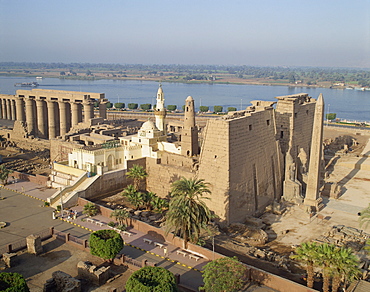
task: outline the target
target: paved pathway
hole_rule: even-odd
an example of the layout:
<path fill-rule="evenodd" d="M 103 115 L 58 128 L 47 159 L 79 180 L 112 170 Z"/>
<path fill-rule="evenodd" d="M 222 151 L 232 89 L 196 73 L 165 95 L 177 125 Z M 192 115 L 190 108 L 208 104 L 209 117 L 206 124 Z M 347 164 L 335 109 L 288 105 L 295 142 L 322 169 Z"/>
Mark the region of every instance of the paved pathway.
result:
<path fill-rule="evenodd" d="M 68 232 L 72 235 L 84 239 L 88 239 L 90 232 L 103 229 L 108 229 L 107 223 L 114 220 L 100 215 L 94 216 L 94 220 L 102 222 L 102 226 L 86 221 L 87 217 L 82 214 L 82 206 L 73 207 L 72 210 L 76 210 L 78 214 L 76 219 L 68 218 L 68 214 L 59 215 L 58 220 L 52 220 L 52 213 L 53 209 L 49 207 L 42 207 L 45 199 L 53 194 L 58 190 L 45 188 L 33 183 L 19 180 L 17 182 L 8 184 L 0 190 L 0 196 L 6 197 L 7 199 L 0 201 L 0 207 L 2 211 L 0 215 L 0 221 L 12 222 L 7 228 L 0 230 L 0 246 L 12 242 L 49 227 L 54 226 L 58 231 Z M 190 287 L 196 289 L 203 284 L 202 277 L 200 272 L 208 260 L 204 259 L 195 260 L 177 253 L 176 251 L 181 249 L 166 242 L 160 242 L 155 238 L 134 229 L 129 229 L 131 236 L 126 235 L 122 235 L 126 245 L 122 252 L 132 258 L 140 261 L 146 259 L 173 272 L 181 275 L 181 282 Z M 154 245 L 155 241 L 167 247 L 167 256 L 165 257 L 163 248 Z M 18 218 L 22 214 L 26 214 L 27 218 L 21 216 L 22 221 Z M 153 241 L 150 245 L 144 238 Z M 1 236 L 1 233 L 6 233 L 6 236 Z M 5 215 L 8 219 L 4 220 Z"/>

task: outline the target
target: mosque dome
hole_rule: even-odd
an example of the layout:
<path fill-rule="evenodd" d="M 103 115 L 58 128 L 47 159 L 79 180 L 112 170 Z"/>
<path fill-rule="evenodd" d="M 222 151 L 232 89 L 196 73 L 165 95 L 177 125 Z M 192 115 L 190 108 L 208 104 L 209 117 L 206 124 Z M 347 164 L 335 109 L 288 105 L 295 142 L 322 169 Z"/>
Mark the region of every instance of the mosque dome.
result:
<path fill-rule="evenodd" d="M 141 128 L 141 130 L 146 130 L 144 131 L 151 130 L 158 130 L 155 124 L 150 120 L 149 120 L 144 123 L 143 124 Z"/>

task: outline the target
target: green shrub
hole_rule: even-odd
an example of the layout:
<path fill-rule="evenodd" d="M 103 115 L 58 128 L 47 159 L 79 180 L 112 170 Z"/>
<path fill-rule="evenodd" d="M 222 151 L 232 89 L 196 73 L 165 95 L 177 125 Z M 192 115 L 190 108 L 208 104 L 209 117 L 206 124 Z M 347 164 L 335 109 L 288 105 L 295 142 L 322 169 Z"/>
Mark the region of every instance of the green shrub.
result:
<path fill-rule="evenodd" d="M 113 227 L 115 227 L 116 223 L 112 221 L 111 220 L 108 224 L 108 226 Z"/>
<path fill-rule="evenodd" d="M 113 107 L 113 104 L 111 102 L 107 102 L 106 105 L 107 108 L 109 109 Z"/>
<path fill-rule="evenodd" d="M 235 107 L 228 107 L 227 111 L 228 109 L 228 112 L 233 111 L 237 111 L 237 108 Z"/>
<path fill-rule="evenodd" d="M 89 242 L 90 248 L 90 253 L 103 259 L 109 260 L 113 260 L 117 254 L 121 251 L 124 246 L 123 240 L 120 234 L 113 230 L 99 230 L 90 234 Z"/>
<path fill-rule="evenodd" d="M 167 108 L 169 111 L 173 111 L 177 109 L 177 105 L 168 105 Z"/>
<path fill-rule="evenodd" d="M 120 109 L 124 108 L 125 107 L 125 103 L 116 103 L 114 104 L 115 108 Z"/>
<path fill-rule="evenodd" d="M 209 111 L 209 107 L 207 106 L 200 106 L 199 109 L 201 112 L 208 112 Z"/>
<path fill-rule="evenodd" d="M 214 112 L 218 113 L 223 111 L 223 107 L 221 106 L 214 106 Z"/>
<path fill-rule="evenodd" d="M 149 103 L 145 104 L 141 104 L 140 107 L 142 110 L 150 110 L 151 108 L 151 104 L 147 104 Z"/>
<path fill-rule="evenodd" d="M 173 292 L 178 291 L 176 282 L 175 277 L 173 273 L 161 267 L 155 267 L 147 266 L 133 273 L 128 280 L 126 284 L 126 291 L 129 292 Z"/>
<path fill-rule="evenodd" d="M 1 273 L 0 274 L 0 291 L 3 292 L 29 292 L 29 289 L 27 285 L 26 281 L 22 275 L 17 273 L 9 273 L 3 272 Z"/>
<path fill-rule="evenodd" d="M 128 103 L 128 108 L 132 110 L 135 109 L 137 109 L 138 108 L 138 104 L 136 103 Z"/>

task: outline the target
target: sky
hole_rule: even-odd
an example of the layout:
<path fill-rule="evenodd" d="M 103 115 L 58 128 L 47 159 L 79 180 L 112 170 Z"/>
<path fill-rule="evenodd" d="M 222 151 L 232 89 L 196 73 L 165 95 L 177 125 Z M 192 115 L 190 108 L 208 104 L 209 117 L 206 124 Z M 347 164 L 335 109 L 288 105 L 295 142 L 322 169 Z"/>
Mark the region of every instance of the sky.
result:
<path fill-rule="evenodd" d="M 0 0 L 0 62 L 35 62 L 147 64 L 179 64 L 281 66 L 346 67 L 370 68 L 370 0 L 304 0 L 186 0 L 59 0 Z"/>

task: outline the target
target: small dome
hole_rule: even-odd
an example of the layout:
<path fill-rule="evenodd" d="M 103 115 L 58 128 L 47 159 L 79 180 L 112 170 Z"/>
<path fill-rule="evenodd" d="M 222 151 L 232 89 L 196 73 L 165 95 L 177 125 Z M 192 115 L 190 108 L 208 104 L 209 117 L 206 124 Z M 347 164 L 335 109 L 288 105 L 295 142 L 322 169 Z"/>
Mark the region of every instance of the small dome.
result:
<path fill-rule="evenodd" d="M 193 101 L 193 98 L 190 96 L 189 95 L 186 99 L 186 101 Z"/>
<path fill-rule="evenodd" d="M 158 89 L 157 94 L 163 94 L 163 92 L 162 85 L 160 84 Z"/>
<path fill-rule="evenodd" d="M 141 128 L 141 130 L 158 130 L 156 126 L 152 121 L 149 120 L 144 123 L 143 124 Z"/>

